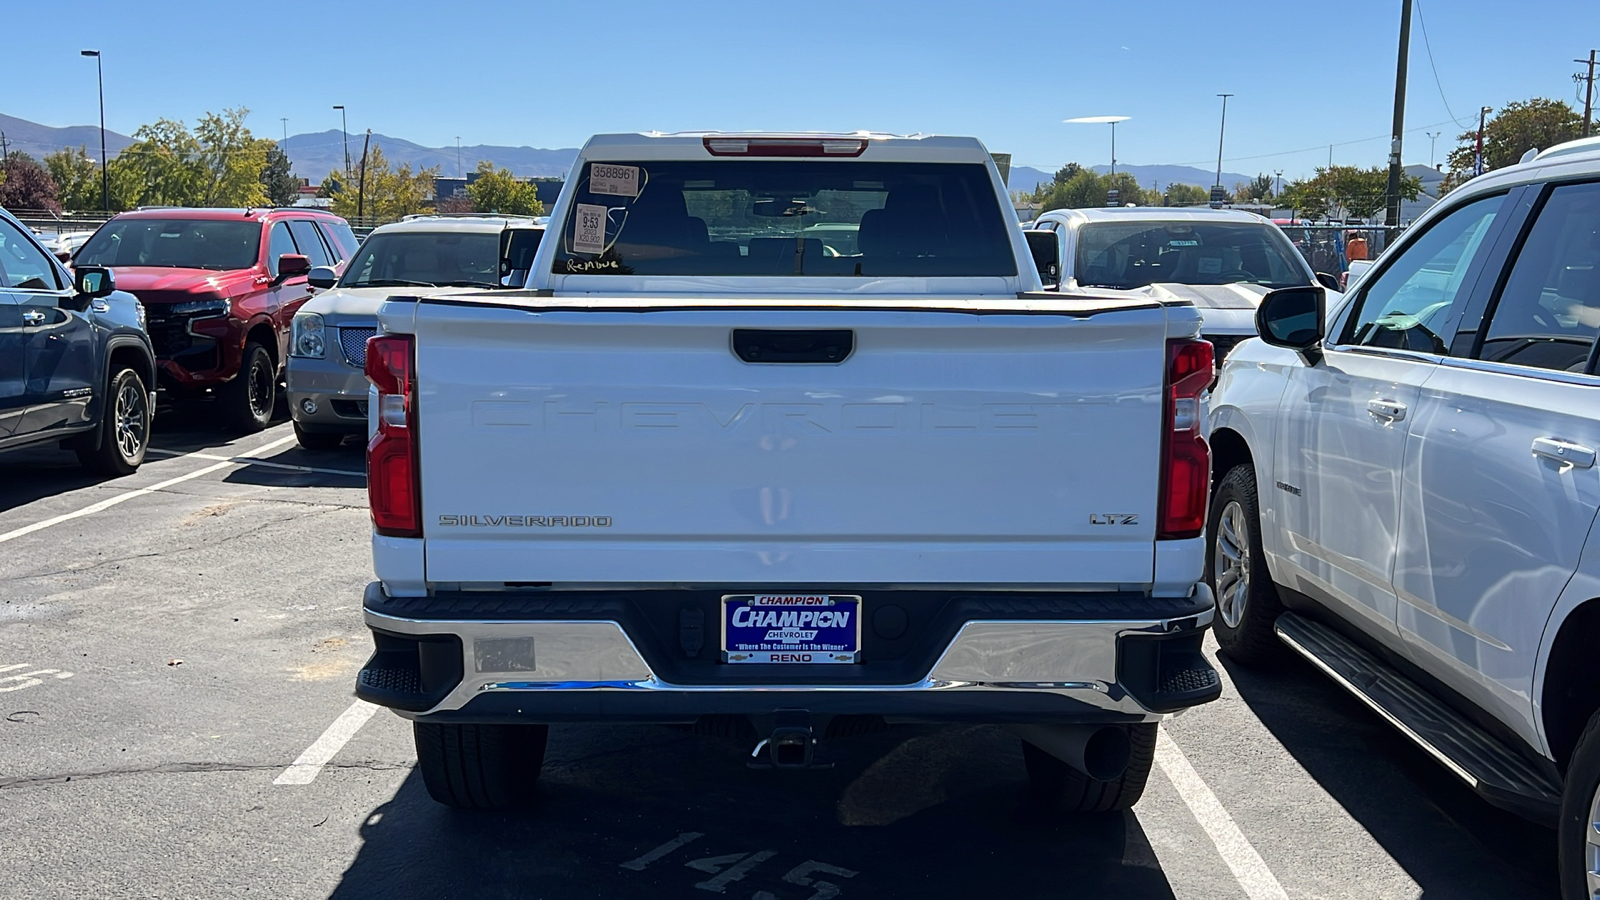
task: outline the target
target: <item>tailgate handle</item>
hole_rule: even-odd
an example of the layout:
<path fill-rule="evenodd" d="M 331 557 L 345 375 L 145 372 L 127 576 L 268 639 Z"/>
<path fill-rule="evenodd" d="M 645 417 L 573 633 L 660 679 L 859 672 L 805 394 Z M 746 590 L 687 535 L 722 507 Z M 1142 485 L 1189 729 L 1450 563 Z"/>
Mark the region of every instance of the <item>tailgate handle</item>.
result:
<path fill-rule="evenodd" d="M 763 364 L 793 363 L 804 364 L 829 364 L 842 362 L 852 353 L 854 344 L 854 332 L 848 329 L 820 330 L 734 329 L 730 335 L 733 352 L 744 362 Z"/>

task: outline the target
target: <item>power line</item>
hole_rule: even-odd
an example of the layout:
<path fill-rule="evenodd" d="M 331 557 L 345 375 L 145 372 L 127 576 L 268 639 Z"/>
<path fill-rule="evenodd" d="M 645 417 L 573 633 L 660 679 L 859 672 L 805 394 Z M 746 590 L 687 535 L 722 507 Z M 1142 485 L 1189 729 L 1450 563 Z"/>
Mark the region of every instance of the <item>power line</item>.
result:
<path fill-rule="evenodd" d="M 1335 147 L 1352 145 L 1391 138 L 1387 133 L 1374 136 L 1340 142 L 1324 143 L 1305 148 L 1230 158 L 1235 162 L 1254 160 L 1303 153 Z M 1405 133 L 1409 134 L 1424 132 L 1428 129 L 1452 123 L 1447 120 L 1407 129 Z M 1209 159 L 1177 163 L 1171 163 L 1171 165 L 1188 165 L 1195 166 L 1213 161 Z"/>
<path fill-rule="evenodd" d="M 1458 127 L 1465 128 L 1470 126 L 1463 124 L 1455 117 L 1446 97 L 1442 86 L 1442 82 L 1438 73 L 1431 47 L 1420 0 L 1416 0 L 1416 14 L 1424 39 L 1425 46 L 1438 91 L 1442 102 L 1453 123 Z"/>

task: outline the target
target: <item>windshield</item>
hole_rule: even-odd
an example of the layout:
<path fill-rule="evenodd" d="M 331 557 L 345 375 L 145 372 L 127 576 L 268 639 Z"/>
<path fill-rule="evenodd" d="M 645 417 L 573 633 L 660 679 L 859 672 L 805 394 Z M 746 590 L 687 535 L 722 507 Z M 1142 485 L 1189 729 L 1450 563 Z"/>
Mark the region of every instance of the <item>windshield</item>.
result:
<path fill-rule="evenodd" d="M 700 161 L 588 164 L 580 178 L 555 257 L 554 274 L 737 276 L 1014 276 L 1018 273 L 1007 228 L 986 167 L 978 164 L 923 164 L 798 160 L 710 160 Z"/>
<path fill-rule="evenodd" d="M 258 264 L 262 225 L 255 219 L 223 220 L 131 218 L 110 221 L 94 234 L 75 257 L 74 265 L 94 265 L 112 267 L 158 267 L 224 270 L 245 269 Z"/>
<path fill-rule="evenodd" d="M 339 283 L 340 287 L 421 286 L 425 287 L 468 286 L 499 286 L 499 233 L 423 232 L 374 234 L 362 245 Z"/>
<path fill-rule="evenodd" d="M 1162 222 L 1090 223 L 1079 230 L 1074 277 L 1080 286 L 1131 290 L 1157 283 L 1204 285 L 1248 283 L 1277 288 L 1312 284 L 1295 251 L 1275 227 L 1265 224 L 1180 221 Z"/>

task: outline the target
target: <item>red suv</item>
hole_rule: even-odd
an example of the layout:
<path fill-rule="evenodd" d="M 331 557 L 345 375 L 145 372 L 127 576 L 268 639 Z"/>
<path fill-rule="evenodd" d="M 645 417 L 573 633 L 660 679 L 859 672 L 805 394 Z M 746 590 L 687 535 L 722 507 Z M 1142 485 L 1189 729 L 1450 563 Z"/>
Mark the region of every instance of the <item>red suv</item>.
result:
<path fill-rule="evenodd" d="M 273 413 L 279 381 L 287 362 L 291 322 L 295 311 L 313 294 L 306 275 L 315 265 L 340 269 L 359 244 L 345 219 L 312 209 L 140 209 L 118 215 L 102 226 L 74 257 L 74 264 L 112 267 L 118 288 L 134 293 L 146 307 L 149 333 L 159 365 L 158 382 L 171 395 L 184 398 L 211 397 L 220 403 L 223 422 L 237 431 L 255 431 L 267 426 Z"/>

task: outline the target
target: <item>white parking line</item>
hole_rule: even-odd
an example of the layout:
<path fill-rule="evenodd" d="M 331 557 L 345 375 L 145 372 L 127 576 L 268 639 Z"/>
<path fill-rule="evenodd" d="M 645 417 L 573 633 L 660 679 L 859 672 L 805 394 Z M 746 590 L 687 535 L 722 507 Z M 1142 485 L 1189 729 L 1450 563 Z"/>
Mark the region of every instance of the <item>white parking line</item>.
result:
<path fill-rule="evenodd" d="M 172 451 L 162 451 L 153 449 L 148 452 L 173 457 L 188 457 L 200 459 L 234 462 L 243 465 L 254 465 L 287 470 L 338 475 L 362 478 L 366 477 L 366 472 L 299 465 L 269 461 L 250 456 L 240 456 L 228 457 L 198 452 L 183 454 Z"/>
<path fill-rule="evenodd" d="M 1162 728 L 1158 732 L 1156 761 L 1216 848 L 1221 857 L 1251 900 L 1287 900 L 1287 893 L 1215 795 L 1197 773 L 1177 745 Z"/>
<path fill-rule="evenodd" d="M 314 781 L 322 769 L 376 712 L 378 706 L 358 699 L 348 708 L 288 767 L 274 781 L 274 785 L 306 785 Z"/>
<path fill-rule="evenodd" d="M 135 489 L 72 512 L 60 515 L 0 534 L 0 544 L 65 522 L 91 515 L 135 498 L 163 490 L 173 485 L 194 479 L 238 464 L 231 461 L 225 461 L 143 488 Z M 290 435 L 257 448 L 253 452 L 259 453 L 267 451 L 294 441 L 295 437 Z"/>

